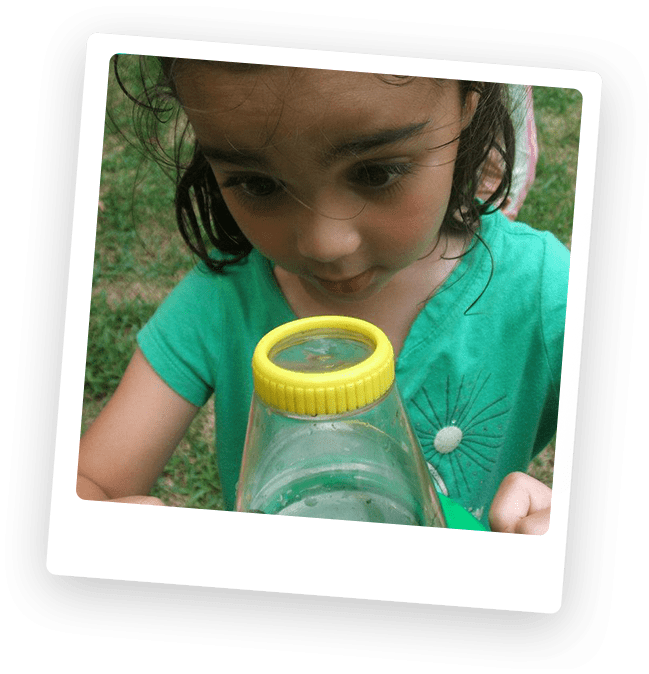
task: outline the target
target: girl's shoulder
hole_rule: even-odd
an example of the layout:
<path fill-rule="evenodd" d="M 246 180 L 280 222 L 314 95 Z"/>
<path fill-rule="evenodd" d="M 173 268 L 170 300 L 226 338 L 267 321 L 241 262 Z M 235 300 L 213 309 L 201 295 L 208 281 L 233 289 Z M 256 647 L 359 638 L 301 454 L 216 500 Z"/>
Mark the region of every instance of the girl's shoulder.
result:
<path fill-rule="evenodd" d="M 230 295 L 240 296 L 251 293 L 253 289 L 270 296 L 274 295 L 276 290 L 272 275 L 272 270 L 268 261 L 253 249 L 249 255 L 240 261 L 226 265 L 220 273 L 209 268 L 205 262 L 200 261 L 185 275 L 175 287 L 171 294 L 180 296 L 186 301 L 194 300 L 203 307 L 211 299 L 217 296 L 223 301 Z M 222 261 L 228 258 L 217 250 L 209 254 L 211 259 L 215 261 Z"/>
<path fill-rule="evenodd" d="M 211 271 L 204 262 L 198 263 L 172 290 L 137 336 L 140 349 L 159 376 L 177 393 L 197 406 L 202 406 L 214 390 L 216 373 L 234 358 L 247 358 L 241 370 L 248 368 L 252 349 L 261 336 L 291 314 L 278 291 L 268 262 L 254 251 L 245 260 L 225 268 L 221 274 Z"/>
<path fill-rule="evenodd" d="M 539 247 L 548 247 L 552 250 L 562 251 L 568 254 L 568 249 L 552 232 L 539 229 L 522 221 L 512 221 L 500 211 L 496 211 L 483 216 L 481 224 L 481 231 L 486 239 L 497 242 L 499 238 L 511 245 L 518 246 L 534 246 L 536 241 Z"/>
<path fill-rule="evenodd" d="M 570 259 L 570 250 L 551 232 L 537 229 L 523 222 L 509 220 L 502 212 L 498 211 L 483 217 L 481 234 L 493 258 L 496 269 L 506 270 L 517 276 L 551 277 L 556 279 L 562 276 L 567 284 Z"/>
<path fill-rule="evenodd" d="M 503 214 L 493 214 L 483 222 L 483 234 L 489 253 L 484 249 L 483 255 L 490 255 L 490 274 L 483 298 L 494 315 L 500 315 L 508 321 L 521 322 L 534 319 L 544 332 L 546 341 L 562 340 L 567 302 L 570 260 L 570 251 L 553 233 L 536 229 L 524 223 L 511 221 Z"/>
<path fill-rule="evenodd" d="M 285 314 L 288 310 L 284 307 L 285 303 L 272 274 L 271 264 L 254 249 L 248 256 L 239 262 L 226 266 L 221 273 L 213 271 L 202 261 L 196 264 L 177 284 L 160 305 L 146 328 L 190 332 L 199 336 L 209 334 L 210 339 L 231 325 L 247 324 L 256 316 Z M 218 253 L 214 253 L 214 259 L 221 259 Z M 265 311 L 259 311 L 262 306 Z"/>

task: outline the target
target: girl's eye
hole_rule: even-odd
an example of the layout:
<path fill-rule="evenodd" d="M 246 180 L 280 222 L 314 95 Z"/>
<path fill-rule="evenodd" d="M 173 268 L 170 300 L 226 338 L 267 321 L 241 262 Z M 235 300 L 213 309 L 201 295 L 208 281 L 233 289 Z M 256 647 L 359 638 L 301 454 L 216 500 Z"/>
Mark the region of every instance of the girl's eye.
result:
<path fill-rule="evenodd" d="M 366 187 L 376 189 L 389 187 L 401 177 L 409 173 L 413 170 L 413 165 L 406 163 L 396 163 L 394 164 L 363 164 L 355 168 L 353 178 L 356 183 Z"/>
<path fill-rule="evenodd" d="M 247 196 L 259 198 L 267 197 L 272 195 L 277 191 L 281 189 L 281 185 L 274 180 L 270 178 L 262 176 L 232 176 L 223 182 L 223 188 L 236 188 Z"/>
<path fill-rule="evenodd" d="M 403 163 L 361 163 L 354 167 L 351 172 L 350 181 L 361 188 L 375 192 L 382 195 L 387 195 L 389 188 L 398 186 L 399 179 L 413 171 L 415 164 L 405 162 Z M 241 199 L 266 199 L 278 196 L 286 189 L 282 183 L 268 176 L 239 174 L 227 177 L 221 184 L 221 189 L 232 189 Z"/>

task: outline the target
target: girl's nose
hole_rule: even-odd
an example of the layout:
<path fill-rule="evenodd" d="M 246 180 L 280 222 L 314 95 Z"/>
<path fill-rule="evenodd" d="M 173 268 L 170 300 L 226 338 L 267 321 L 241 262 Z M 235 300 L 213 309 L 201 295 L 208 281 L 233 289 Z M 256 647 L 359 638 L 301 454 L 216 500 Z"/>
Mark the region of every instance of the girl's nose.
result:
<path fill-rule="evenodd" d="M 349 256 L 356 252 L 362 243 L 359 228 L 359 210 L 358 206 L 350 213 L 343 215 L 340 208 L 325 211 L 305 208 L 297 228 L 297 245 L 299 253 L 304 257 L 322 263 L 331 263 Z"/>

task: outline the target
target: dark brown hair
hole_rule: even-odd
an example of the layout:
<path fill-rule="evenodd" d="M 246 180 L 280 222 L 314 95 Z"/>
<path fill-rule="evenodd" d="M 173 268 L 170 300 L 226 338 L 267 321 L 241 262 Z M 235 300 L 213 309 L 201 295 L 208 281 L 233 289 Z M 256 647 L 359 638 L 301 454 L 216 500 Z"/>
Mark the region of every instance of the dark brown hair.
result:
<path fill-rule="evenodd" d="M 176 68 L 185 61 L 169 58 L 139 57 L 135 81 L 127 85 L 118 65 L 121 58 L 113 56 L 113 70 L 120 88 L 134 103 L 135 130 L 143 148 L 161 164 L 173 168 L 176 180 L 175 209 L 178 228 L 186 244 L 212 271 L 221 272 L 225 266 L 244 260 L 253 247 L 243 234 L 227 208 L 208 162 L 195 142 L 188 144 L 188 124 L 181 114 L 174 83 Z M 471 92 L 478 94 L 478 102 L 471 122 L 460 134 L 449 205 L 441 229 L 479 236 L 480 216 L 498 209 L 506 200 L 510 189 L 514 156 L 514 128 L 511 120 L 507 86 L 502 84 L 459 80 L 461 102 L 463 106 Z M 488 157 L 495 154 L 502 167 L 502 179 L 494 193 L 483 202 L 475 199 L 482 171 Z M 165 150 L 161 141 L 161 125 L 167 125 L 175 119 L 175 141 L 171 150 Z M 265 67 L 252 64 L 223 64 L 228 69 L 244 72 Z M 378 76 L 396 86 L 405 86 L 412 78 Z M 223 253 L 223 260 L 210 257 L 210 249 L 216 249 Z"/>

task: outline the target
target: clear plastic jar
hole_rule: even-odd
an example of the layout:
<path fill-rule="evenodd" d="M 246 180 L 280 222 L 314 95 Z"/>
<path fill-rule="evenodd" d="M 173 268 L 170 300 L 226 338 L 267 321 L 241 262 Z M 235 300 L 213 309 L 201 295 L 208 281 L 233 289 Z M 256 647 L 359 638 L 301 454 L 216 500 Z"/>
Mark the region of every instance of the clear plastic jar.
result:
<path fill-rule="evenodd" d="M 260 341 L 253 356 L 254 391 L 236 500 L 236 511 L 412 525 L 446 527 L 446 522 L 418 442 L 409 422 L 395 383 L 393 350 L 387 337 L 379 328 L 362 320 L 336 316 L 325 316 L 297 320 L 273 330 Z"/>

